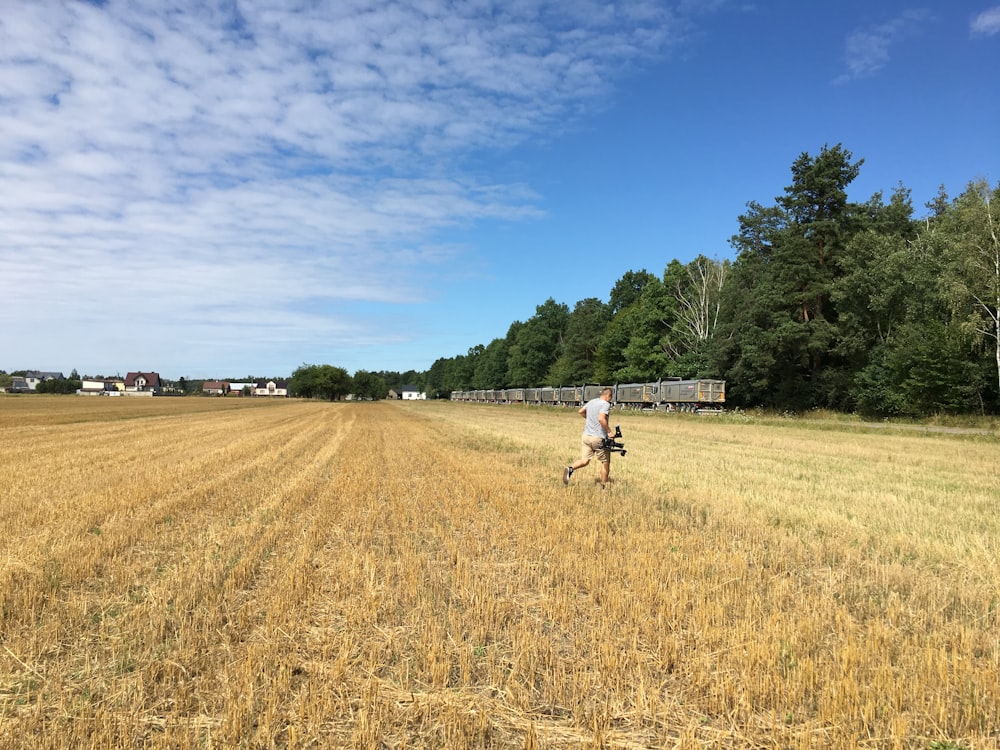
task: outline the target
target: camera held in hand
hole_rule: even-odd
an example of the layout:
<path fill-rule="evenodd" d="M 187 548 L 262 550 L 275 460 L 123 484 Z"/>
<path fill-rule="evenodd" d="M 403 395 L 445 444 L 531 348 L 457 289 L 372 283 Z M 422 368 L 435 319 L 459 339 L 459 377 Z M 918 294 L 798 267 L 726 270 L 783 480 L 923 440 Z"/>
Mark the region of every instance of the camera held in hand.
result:
<path fill-rule="evenodd" d="M 615 435 L 602 439 L 602 449 L 607 451 L 620 453 L 623 458 L 626 454 L 626 450 L 623 443 L 618 441 L 623 437 L 619 425 L 615 425 Z"/>

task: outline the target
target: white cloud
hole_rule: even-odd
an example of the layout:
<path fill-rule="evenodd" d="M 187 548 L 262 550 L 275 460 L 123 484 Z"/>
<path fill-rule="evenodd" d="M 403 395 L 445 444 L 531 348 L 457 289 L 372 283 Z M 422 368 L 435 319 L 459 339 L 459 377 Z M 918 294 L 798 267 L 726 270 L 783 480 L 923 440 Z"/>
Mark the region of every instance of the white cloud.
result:
<path fill-rule="evenodd" d="M 870 76 L 876 73 L 889 63 L 891 49 L 931 18 L 930 12 L 923 9 L 906 10 L 895 18 L 885 23 L 853 31 L 845 41 L 844 61 L 847 67 L 847 72 L 837 77 L 834 82 L 840 84 L 846 83 L 852 80 Z"/>
<path fill-rule="evenodd" d="M 996 6 L 983 11 L 974 18 L 970 25 L 970 31 L 973 36 L 993 36 L 1000 33 L 1000 6 Z"/>
<path fill-rule="evenodd" d="M 7 326 L 0 342 L 6 368 L 41 366 L 19 358 L 38 356 L 45 344 L 116 361 L 157 341 L 205 342 L 206 351 L 225 346 L 250 356 L 263 330 L 276 340 L 351 342 L 374 331 L 347 302 L 407 304 L 425 300 L 449 264 L 436 237 L 445 229 L 487 219 L 515 220 L 538 215 L 535 195 L 522 185 L 495 185 L 462 170 L 464 156 L 551 134 L 588 106 L 598 106 L 621 69 L 664 51 L 675 29 L 667 8 L 653 2 L 410 2 L 187 2 L 156 0 L 98 3 L 46 1 L 8 6 L 0 18 L 0 176 L 8 196 L 0 206 L 0 263 L 12 269 L 0 281 L 7 309 L 23 310 L 33 332 Z"/>

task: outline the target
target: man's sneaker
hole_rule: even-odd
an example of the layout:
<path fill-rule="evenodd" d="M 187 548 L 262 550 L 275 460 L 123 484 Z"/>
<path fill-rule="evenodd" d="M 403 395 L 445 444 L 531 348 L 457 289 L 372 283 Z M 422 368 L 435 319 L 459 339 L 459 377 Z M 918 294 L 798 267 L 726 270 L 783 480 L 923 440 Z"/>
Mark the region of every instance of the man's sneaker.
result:
<path fill-rule="evenodd" d="M 573 467 L 567 466 L 563 473 L 563 483 L 568 484 L 573 473 Z"/>

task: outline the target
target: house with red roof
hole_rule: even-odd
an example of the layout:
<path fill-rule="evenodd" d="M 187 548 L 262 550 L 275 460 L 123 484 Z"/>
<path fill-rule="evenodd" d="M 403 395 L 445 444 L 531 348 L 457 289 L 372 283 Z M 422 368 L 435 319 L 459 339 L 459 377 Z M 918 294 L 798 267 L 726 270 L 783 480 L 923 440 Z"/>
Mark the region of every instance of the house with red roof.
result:
<path fill-rule="evenodd" d="M 230 390 L 230 383 L 223 381 L 205 381 L 202 388 L 203 392 L 208 395 L 224 396 L 228 394 Z"/>
<path fill-rule="evenodd" d="M 151 395 L 156 393 L 160 393 L 162 389 L 162 384 L 159 374 L 154 372 L 129 372 L 124 379 L 124 389 L 126 394 L 147 393 Z"/>

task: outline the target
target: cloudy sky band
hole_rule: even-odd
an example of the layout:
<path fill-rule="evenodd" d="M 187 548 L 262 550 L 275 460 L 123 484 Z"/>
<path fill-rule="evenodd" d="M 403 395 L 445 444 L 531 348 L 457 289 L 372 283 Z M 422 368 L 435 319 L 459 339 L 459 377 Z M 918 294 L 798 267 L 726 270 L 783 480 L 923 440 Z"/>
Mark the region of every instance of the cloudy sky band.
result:
<path fill-rule="evenodd" d="M 160 360 L 142 366 L 178 376 L 260 367 L 273 374 L 300 363 L 294 344 L 335 361 L 369 342 L 412 343 L 415 336 L 428 336 L 425 350 L 442 356 L 441 322 L 414 319 L 413 310 L 439 301 L 449 285 L 495 272 L 476 249 L 455 238 L 481 223 L 532 223 L 547 218 L 546 196 L 535 186 L 512 178 L 500 165 L 520 145 L 558 139 L 613 105 L 616 87 L 647 66 L 662 64 L 704 34 L 712 15 L 756 13 L 747 3 L 561 0 L 362 2 L 152 2 L 44 0 L 15 4 L 0 15 L 0 179 L 8 192 L 0 206 L 3 296 L 30 320 L 34 335 L 0 334 L 1 367 L 113 369 L 117 356 L 161 342 Z M 903 46 L 932 33 L 940 18 L 915 6 L 855 27 L 844 36 L 839 85 L 879 75 Z M 1000 6 L 979 11 L 969 22 L 969 35 L 989 39 L 1000 31 Z M 142 310 L 142 319 L 90 341 L 87 333 L 103 321 L 119 321 Z M 386 366 L 427 367 L 431 362 L 402 363 L 383 351 L 377 360 Z M 198 341 L 204 341 L 212 360 L 192 362 Z M 260 339 L 248 333 L 247 320 L 259 321 Z"/>

